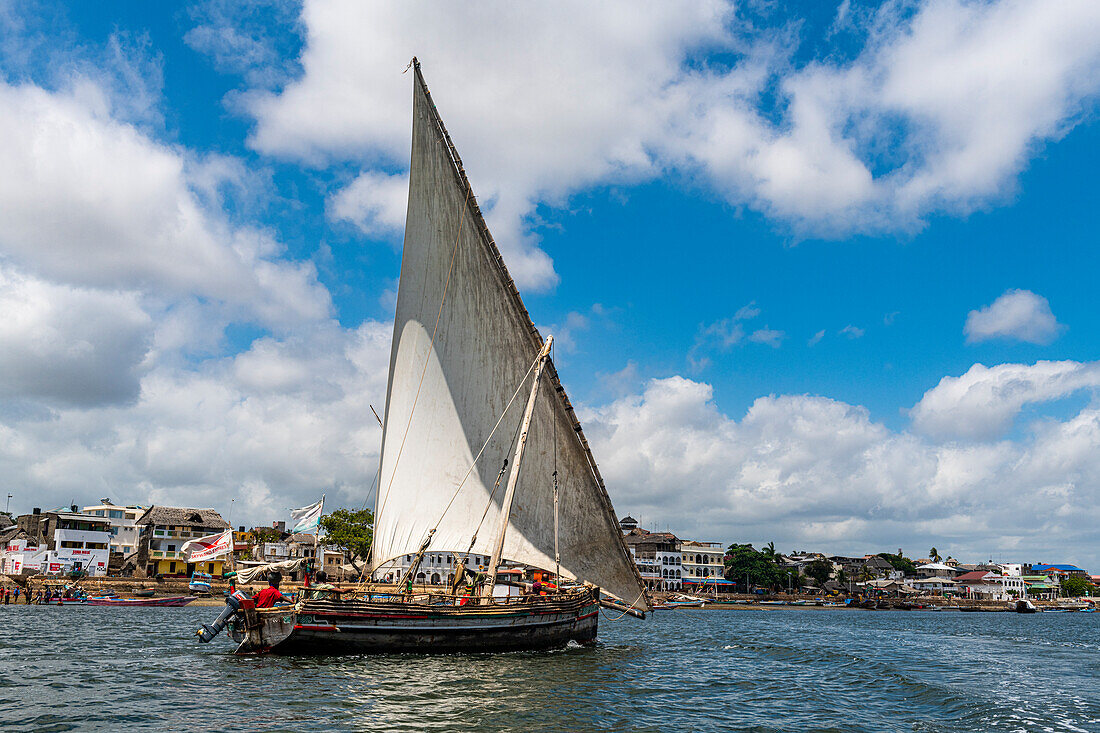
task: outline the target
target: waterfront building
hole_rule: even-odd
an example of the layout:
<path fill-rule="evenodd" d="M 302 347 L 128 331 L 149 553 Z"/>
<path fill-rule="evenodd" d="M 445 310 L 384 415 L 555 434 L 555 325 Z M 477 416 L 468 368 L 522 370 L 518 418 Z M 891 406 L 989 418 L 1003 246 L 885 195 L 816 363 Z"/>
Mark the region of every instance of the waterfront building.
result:
<path fill-rule="evenodd" d="M 921 594 L 928 595 L 942 595 L 955 592 L 956 588 L 954 580 L 943 576 L 930 576 L 930 577 L 914 579 L 906 582 L 912 587 L 917 589 Z"/>
<path fill-rule="evenodd" d="M 343 579 L 349 575 L 348 568 L 344 567 L 349 563 L 343 550 L 334 547 L 326 546 L 321 546 L 319 553 L 319 562 L 318 567 L 326 572 L 331 579 Z M 354 569 L 351 569 L 350 574 L 355 575 Z"/>
<path fill-rule="evenodd" d="M 81 509 L 80 514 L 110 519 L 110 532 L 112 536 L 109 545 L 110 551 L 121 553 L 125 558 L 137 552 L 138 538 L 141 530 L 137 524 L 137 518 L 144 512 L 144 508 L 136 505 L 121 506 L 112 504 L 109 498 L 104 498 L 99 505 L 86 506 Z"/>
<path fill-rule="evenodd" d="M 197 570 L 219 576 L 223 570 L 223 559 L 195 564 L 187 562 L 180 548 L 189 540 L 219 533 L 230 527 L 217 511 L 210 509 L 178 508 L 154 505 L 145 511 L 135 522 L 141 527 L 138 546 L 136 567 L 148 576 L 164 575 L 189 576 Z"/>
<path fill-rule="evenodd" d="M 1041 575 L 1025 575 L 1021 578 L 1024 583 L 1026 588 L 1027 597 L 1041 599 L 1052 600 L 1058 597 L 1060 592 L 1060 585 L 1057 579 L 1049 576 Z"/>
<path fill-rule="evenodd" d="M 445 551 L 425 552 L 414 579 L 414 583 L 438 585 L 451 583 L 454 578 L 454 570 L 466 553 Z M 373 574 L 374 579 L 380 582 L 397 583 L 411 567 L 415 556 L 408 553 L 382 565 Z M 473 572 L 487 572 L 491 557 L 471 553 L 466 560 L 466 569 Z"/>
<path fill-rule="evenodd" d="M 107 519 L 86 516 L 77 511 L 78 507 L 73 505 L 68 512 L 63 510 L 44 512 L 38 508 L 33 509 L 31 514 L 18 517 L 16 525 L 26 533 L 28 545 L 46 549 L 37 561 L 42 573 L 56 575 L 74 572 L 84 572 L 90 575 L 106 575 L 109 561 L 110 523 Z"/>
<path fill-rule="evenodd" d="M 1028 593 L 1026 584 L 1022 576 L 1015 576 L 999 574 L 995 572 L 978 570 L 960 575 L 954 579 L 959 592 L 969 598 L 984 600 L 1009 600 L 1013 598 L 1026 598 Z"/>
<path fill-rule="evenodd" d="M 682 561 L 682 580 L 686 582 L 691 581 L 694 585 L 705 579 L 722 579 L 724 575 L 724 549 L 722 543 L 686 540 L 681 542 L 680 548 Z"/>
<path fill-rule="evenodd" d="M 626 534 L 623 539 L 637 567 L 647 589 L 652 590 L 682 590 L 683 570 L 683 558 L 681 550 L 681 540 L 671 533 L 652 532 L 636 527 Z"/>
<path fill-rule="evenodd" d="M 1061 581 L 1069 577 L 1079 577 L 1089 581 L 1090 576 L 1087 571 L 1077 566 L 1066 563 L 1060 563 L 1058 564 L 1035 564 L 1030 567 L 1030 574 L 1043 574 L 1056 577 Z"/>
<path fill-rule="evenodd" d="M 21 528 L 15 524 L 0 531 L 0 574 L 15 575 L 36 573 L 40 571 L 48 548 L 44 545 L 40 545 Z"/>
<path fill-rule="evenodd" d="M 927 563 L 916 566 L 916 570 L 918 577 L 923 579 L 932 578 L 951 578 L 956 577 L 959 573 L 959 569 L 942 563 Z"/>

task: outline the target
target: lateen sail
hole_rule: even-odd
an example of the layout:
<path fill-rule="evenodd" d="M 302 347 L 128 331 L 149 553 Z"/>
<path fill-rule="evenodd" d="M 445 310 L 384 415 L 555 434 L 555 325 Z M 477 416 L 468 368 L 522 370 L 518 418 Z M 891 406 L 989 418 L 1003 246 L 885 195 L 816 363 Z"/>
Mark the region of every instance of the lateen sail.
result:
<path fill-rule="evenodd" d="M 475 528 L 481 525 L 473 552 L 490 555 L 504 486 L 488 502 L 497 476 L 512 447 L 532 378 L 524 379 L 542 345 L 481 216 L 420 72 L 416 67 L 410 184 L 402 266 L 392 346 L 373 552 L 374 567 L 418 550 L 433 527 L 437 528 L 428 551 L 465 551 Z M 554 569 L 553 474 L 557 470 L 560 495 L 560 548 L 562 576 L 590 582 L 638 609 L 648 608 L 640 577 L 623 543 L 614 512 L 576 419 L 551 363 L 540 389 L 503 551 L 504 558 L 544 569 Z M 521 382 L 521 392 L 464 482 L 472 464 Z"/>

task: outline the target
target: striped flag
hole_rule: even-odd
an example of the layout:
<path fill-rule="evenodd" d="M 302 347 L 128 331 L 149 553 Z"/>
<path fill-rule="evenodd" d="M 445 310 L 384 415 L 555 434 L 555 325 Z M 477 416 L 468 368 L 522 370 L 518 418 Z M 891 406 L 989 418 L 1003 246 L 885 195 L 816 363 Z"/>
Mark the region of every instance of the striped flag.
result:
<path fill-rule="evenodd" d="M 292 532 L 310 532 L 316 530 L 319 525 L 319 520 L 323 511 L 324 493 L 320 500 L 314 504 L 291 511 L 292 520 L 295 522 Z"/>

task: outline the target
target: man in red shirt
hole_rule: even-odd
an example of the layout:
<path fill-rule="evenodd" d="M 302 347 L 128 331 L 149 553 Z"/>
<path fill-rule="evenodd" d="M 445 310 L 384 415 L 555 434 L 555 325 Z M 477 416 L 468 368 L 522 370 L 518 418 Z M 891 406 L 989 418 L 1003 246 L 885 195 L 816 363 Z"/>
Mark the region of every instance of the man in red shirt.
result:
<path fill-rule="evenodd" d="M 256 594 L 253 599 L 257 608 L 267 608 L 272 607 L 278 602 L 293 603 L 293 600 L 285 596 L 279 591 L 279 587 L 282 577 L 280 573 L 276 572 L 271 572 L 268 577 L 269 587 Z"/>

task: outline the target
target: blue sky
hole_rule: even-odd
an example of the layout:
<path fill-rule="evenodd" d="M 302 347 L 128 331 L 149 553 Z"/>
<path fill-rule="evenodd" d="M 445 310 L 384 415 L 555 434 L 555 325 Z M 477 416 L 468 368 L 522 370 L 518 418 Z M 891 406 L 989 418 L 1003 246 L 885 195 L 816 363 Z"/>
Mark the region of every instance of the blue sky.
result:
<path fill-rule="evenodd" d="M 558 338 L 562 378 L 583 409 L 617 509 L 690 536 L 856 552 L 909 543 L 1040 560 L 1100 561 L 1095 524 L 1100 479 L 1095 274 L 1100 19 L 1091 3 L 959 2 L 728 4 L 716 1 L 631 10 L 624 6 L 457 11 L 413 3 L 400 8 L 336 2 L 78 5 L 71 7 L 1 3 L 0 79 L 9 111 L 0 158 L 18 181 L 0 190 L 0 213 L 15 224 L 0 234 L 0 301 L 14 316 L 1 331 L 0 458 L 19 509 L 99 498 L 222 506 L 237 491 L 236 511 L 259 523 L 326 490 L 348 505 L 365 497 L 378 453 L 366 403 L 381 409 L 401 239 L 410 96 L 404 65 L 417 54 L 532 315 Z"/>

